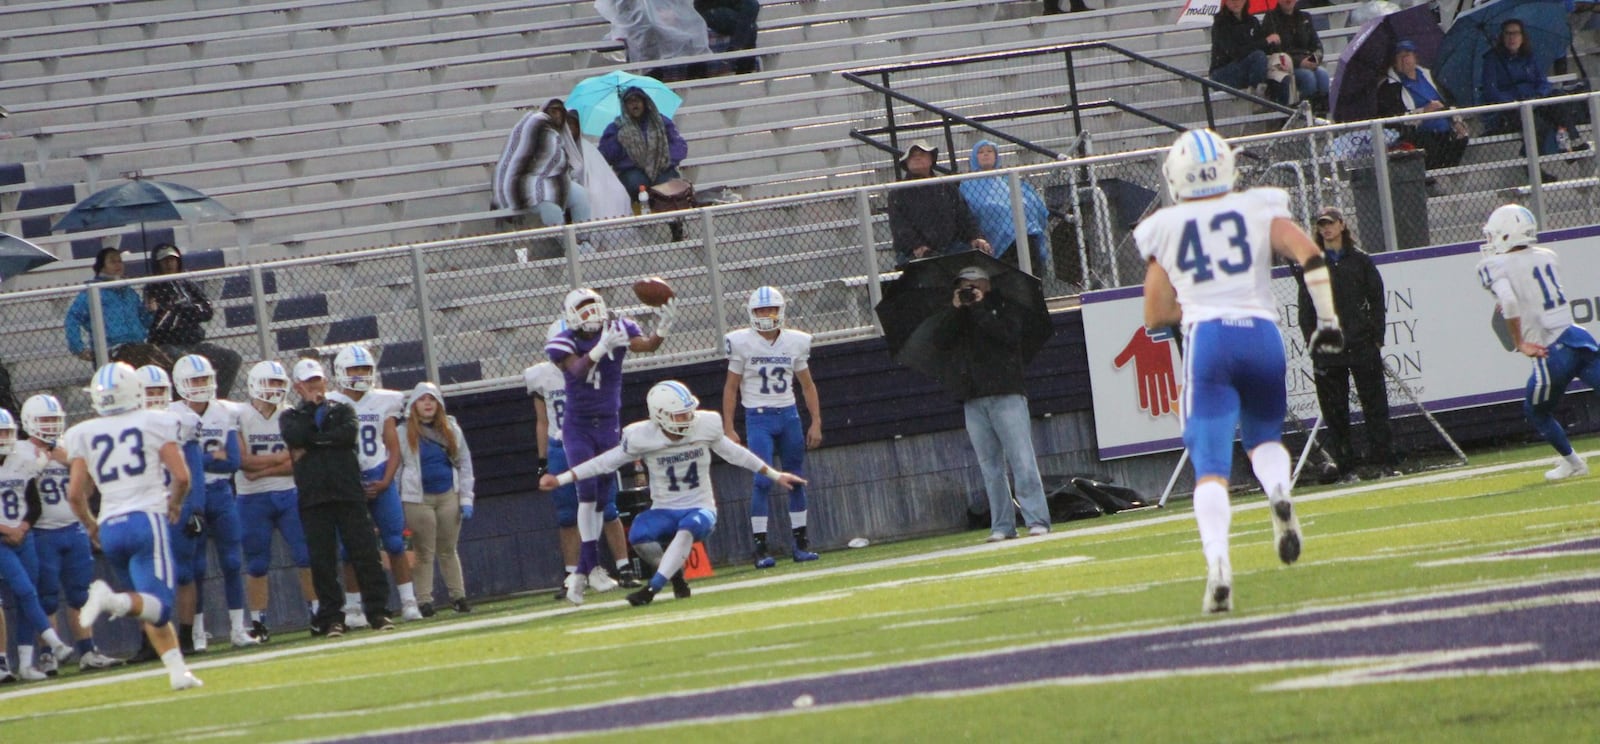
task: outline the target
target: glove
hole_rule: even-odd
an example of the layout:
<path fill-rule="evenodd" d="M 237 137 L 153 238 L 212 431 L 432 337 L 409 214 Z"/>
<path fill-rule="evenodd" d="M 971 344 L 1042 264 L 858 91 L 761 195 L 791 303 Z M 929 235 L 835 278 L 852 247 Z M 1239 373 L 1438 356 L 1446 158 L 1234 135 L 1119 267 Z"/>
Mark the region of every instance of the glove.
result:
<path fill-rule="evenodd" d="M 547 458 L 538 458 L 536 470 L 534 477 L 536 481 L 548 472 L 548 462 Z"/>
<path fill-rule="evenodd" d="M 597 365 L 602 359 L 607 357 L 614 349 L 628 345 L 627 333 L 619 321 L 611 321 L 605 325 L 596 344 L 587 356 Z"/>
<path fill-rule="evenodd" d="M 1310 351 L 1314 354 L 1337 354 L 1343 351 L 1345 347 L 1344 337 L 1337 318 L 1319 319 L 1317 328 L 1313 333 L 1309 343 Z"/>
<path fill-rule="evenodd" d="M 665 304 L 655 310 L 658 318 L 654 331 L 654 335 L 661 338 L 665 338 L 670 331 L 672 325 L 675 319 L 675 309 L 672 300 L 668 300 Z"/>
<path fill-rule="evenodd" d="M 198 514 L 192 514 L 184 526 L 184 533 L 191 537 L 200 537 L 204 532 L 204 522 L 202 516 Z"/>
<path fill-rule="evenodd" d="M 472 504 L 465 504 L 461 506 L 461 515 L 464 520 L 470 520 L 472 517 L 474 512 L 474 508 Z"/>

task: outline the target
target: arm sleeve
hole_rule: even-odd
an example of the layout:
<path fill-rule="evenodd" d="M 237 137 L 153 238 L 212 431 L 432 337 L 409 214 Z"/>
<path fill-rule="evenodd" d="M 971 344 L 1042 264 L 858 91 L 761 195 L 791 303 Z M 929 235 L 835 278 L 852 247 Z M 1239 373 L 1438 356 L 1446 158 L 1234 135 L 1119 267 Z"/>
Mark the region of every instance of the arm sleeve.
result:
<path fill-rule="evenodd" d="M 627 452 L 624 445 L 619 445 L 571 469 L 576 480 L 583 480 L 614 472 L 635 458 Z"/>
<path fill-rule="evenodd" d="M 677 128 L 671 119 L 663 118 L 664 128 L 668 139 L 669 149 L 669 158 L 671 167 L 676 168 L 687 156 L 687 143 L 681 136 Z"/>
<path fill-rule="evenodd" d="M 22 521 L 31 526 L 37 522 L 42 513 L 42 503 L 37 486 L 37 479 L 28 480 L 24 496 L 26 506 Z"/>
<path fill-rule="evenodd" d="M 1384 283 L 1382 276 L 1376 265 L 1369 258 L 1366 263 L 1366 297 L 1374 322 L 1374 327 L 1377 333 L 1376 345 L 1381 348 L 1387 335 L 1387 322 Z"/>
<path fill-rule="evenodd" d="M 1296 264 L 1292 266 L 1291 270 L 1297 285 L 1297 325 L 1303 337 L 1303 341 L 1309 342 L 1312 333 L 1315 329 L 1316 323 L 1316 314 L 1300 267 Z"/>
<path fill-rule="evenodd" d="M 453 416 L 447 419 L 454 432 L 457 444 L 456 469 L 456 489 L 462 505 L 472 505 L 475 500 L 475 476 L 471 454 L 467 439 Z"/>
<path fill-rule="evenodd" d="M 731 464 L 755 472 L 761 471 L 767 464 L 748 449 L 723 436 L 711 443 L 711 450 Z"/>
<path fill-rule="evenodd" d="M 322 429 L 313 438 L 313 443 L 323 446 L 341 448 L 347 447 L 355 448 L 359 426 L 354 410 L 351 406 L 344 404 L 331 405 Z"/>
<path fill-rule="evenodd" d="M 81 353 L 87 345 L 83 337 L 88 325 L 89 318 L 88 295 L 86 291 L 77 296 L 69 307 L 66 317 L 64 327 L 67 345 L 70 352 L 75 355 Z"/>
<path fill-rule="evenodd" d="M 238 431 L 229 431 L 226 437 L 225 443 L 226 459 L 220 460 L 210 457 L 206 457 L 204 466 L 207 473 L 220 474 L 230 474 L 235 472 L 239 469 L 241 462 L 241 449 Z"/>
<path fill-rule="evenodd" d="M 1488 288 L 1496 297 L 1500 306 L 1502 316 L 1507 319 L 1521 318 L 1521 309 L 1514 291 L 1509 280 L 1503 277 L 1496 277 Z"/>

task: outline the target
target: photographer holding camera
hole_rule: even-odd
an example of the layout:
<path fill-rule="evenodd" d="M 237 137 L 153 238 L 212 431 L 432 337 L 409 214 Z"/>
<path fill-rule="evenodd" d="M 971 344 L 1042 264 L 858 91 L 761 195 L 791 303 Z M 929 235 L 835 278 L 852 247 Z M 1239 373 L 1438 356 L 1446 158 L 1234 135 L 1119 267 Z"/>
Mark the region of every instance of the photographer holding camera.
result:
<path fill-rule="evenodd" d="M 1024 384 L 1024 360 L 1019 351 L 1023 329 L 1005 296 L 992 291 L 990 276 L 981 268 L 971 265 L 958 273 L 951 301 L 955 311 L 937 338 L 953 372 L 945 382 L 963 403 L 966 429 L 976 453 L 990 507 L 991 532 L 986 541 L 995 542 L 1016 537 L 1015 513 L 1007 472 L 1008 465 L 1016 483 L 1017 495 L 1030 536 L 1044 535 L 1050 531 L 1050 517 L 1031 437 L 1031 424 Z"/>
<path fill-rule="evenodd" d="M 158 346 L 173 360 L 189 354 L 198 354 L 210 360 L 216 371 L 217 395 L 222 398 L 228 397 L 241 365 L 241 357 L 237 352 L 205 341 L 206 333 L 202 324 L 211 320 L 214 314 L 212 305 L 202 288 L 192 281 L 178 278 L 169 281 L 148 285 L 144 295 L 145 307 L 152 316 L 147 341 Z M 154 252 L 155 275 L 174 275 L 182 272 L 182 254 L 174 245 L 159 245 Z"/>

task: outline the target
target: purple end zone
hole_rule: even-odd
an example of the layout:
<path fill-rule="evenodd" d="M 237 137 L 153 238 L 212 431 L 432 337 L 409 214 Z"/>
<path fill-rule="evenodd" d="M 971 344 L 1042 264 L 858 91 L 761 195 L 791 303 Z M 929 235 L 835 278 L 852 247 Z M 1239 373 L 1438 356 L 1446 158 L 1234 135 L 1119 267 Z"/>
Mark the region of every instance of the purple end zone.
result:
<path fill-rule="evenodd" d="M 1516 556 L 1571 553 L 1595 551 L 1600 551 L 1600 537 L 1594 537 L 1550 545 L 1540 546 L 1499 553 L 1495 555 Z"/>
<path fill-rule="evenodd" d="M 669 695 L 348 739 L 352 742 L 471 742 L 513 738 L 590 734 L 640 727 L 793 711 L 793 700 L 807 694 L 814 700 L 809 710 L 929 694 L 972 693 L 1009 686 L 1178 670 L 1214 670 L 1219 673 L 1244 666 L 1394 657 L 1475 649 L 1495 649 L 1460 661 L 1420 660 L 1413 666 L 1372 671 L 1369 678 L 1473 670 L 1513 670 L 1551 664 L 1600 663 L 1600 647 L 1591 636 L 1600 603 L 1600 576 L 1307 612 L 1240 622 L 1199 624 L 1176 629 L 1061 643 L 1054 645 L 791 680 Z M 1521 600 L 1566 595 L 1566 602 L 1525 603 Z M 1256 634 L 1305 628 L 1303 633 L 1264 638 Z M 1494 612 L 1468 611 L 1486 605 L 1496 606 Z"/>

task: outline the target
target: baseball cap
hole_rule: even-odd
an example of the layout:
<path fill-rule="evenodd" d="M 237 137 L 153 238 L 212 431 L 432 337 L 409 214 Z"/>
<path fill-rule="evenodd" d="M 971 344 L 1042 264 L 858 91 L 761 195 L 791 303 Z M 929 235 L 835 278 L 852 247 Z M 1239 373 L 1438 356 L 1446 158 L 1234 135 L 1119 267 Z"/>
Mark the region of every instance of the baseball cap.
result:
<path fill-rule="evenodd" d="M 956 276 L 956 281 L 969 280 L 988 280 L 990 277 L 986 271 L 979 267 L 975 266 L 969 266 L 962 269 Z"/>
<path fill-rule="evenodd" d="M 301 359 L 293 366 L 293 379 L 298 382 L 302 382 L 318 378 L 326 378 L 323 367 L 320 362 L 314 359 Z"/>
<path fill-rule="evenodd" d="M 177 257 L 181 258 L 181 253 L 174 245 L 162 245 L 156 249 L 153 259 L 158 262 L 168 257 Z"/>
<path fill-rule="evenodd" d="M 1412 41 L 1407 39 L 1398 42 L 1395 47 L 1395 53 L 1397 54 L 1401 52 L 1416 52 L 1418 49 L 1417 45 Z"/>
<path fill-rule="evenodd" d="M 1318 215 L 1316 219 L 1316 223 L 1331 222 L 1344 222 L 1345 220 L 1341 211 L 1334 207 L 1325 207 Z"/>

